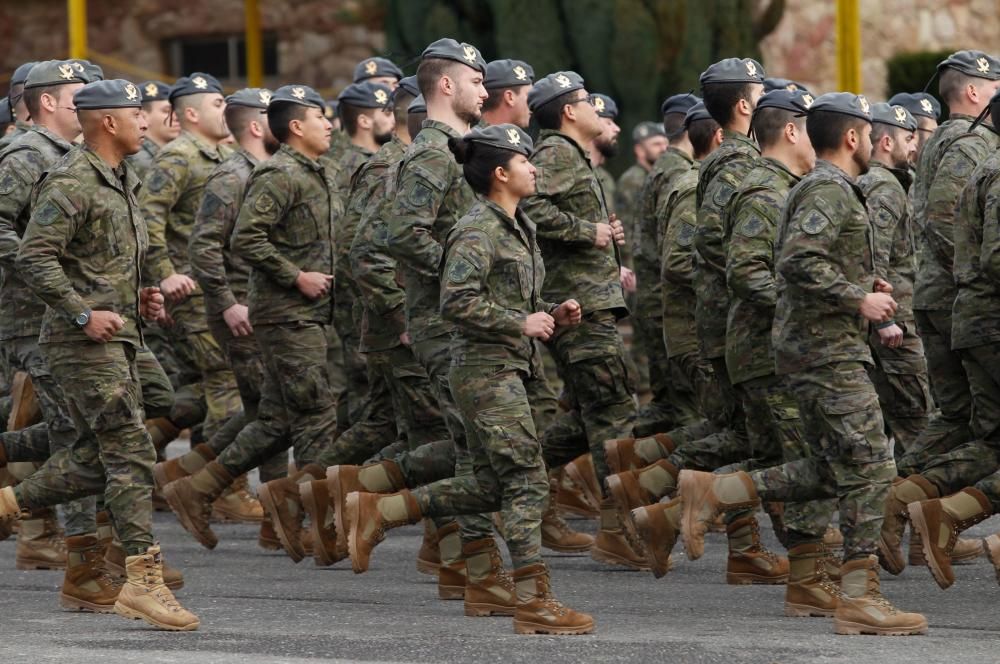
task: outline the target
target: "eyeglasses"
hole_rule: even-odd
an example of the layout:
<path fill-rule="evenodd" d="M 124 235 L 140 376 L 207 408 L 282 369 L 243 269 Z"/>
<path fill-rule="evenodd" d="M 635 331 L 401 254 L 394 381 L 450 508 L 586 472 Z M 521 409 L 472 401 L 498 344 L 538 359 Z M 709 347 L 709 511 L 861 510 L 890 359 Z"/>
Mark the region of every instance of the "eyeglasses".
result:
<path fill-rule="evenodd" d="M 594 101 L 591 96 L 585 96 L 585 97 L 568 102 L 567 101 L 567 105 L 574 105 L 582 102 L 586 102 L 593 106 Z"/>

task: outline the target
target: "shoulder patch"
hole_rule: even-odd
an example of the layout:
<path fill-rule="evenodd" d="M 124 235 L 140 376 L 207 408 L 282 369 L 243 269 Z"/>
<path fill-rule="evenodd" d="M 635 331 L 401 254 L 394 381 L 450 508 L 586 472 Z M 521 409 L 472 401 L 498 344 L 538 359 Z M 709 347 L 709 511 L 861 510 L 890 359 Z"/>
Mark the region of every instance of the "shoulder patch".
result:
<path fill-rule="evenodd" d="M 407 195 L 407 200 L 411 208 L 416 209 L 420 209 L 425 208 L 429 204 L 433 197 L 434 193 L 431 187 L 423 181 L 417 181 L 411 188 Z"/>
<path fill-rule="evenodd" d="M 47 226 L 52 224 L 65 215 L 64 211 L 54 202 L 50 199 L 46 199 L 38 206 L 34 209 L 31 218 L 34 222 L 40 226 Z"/>
<path fill-rule="evenodd" d="M 276 202 L 272 195 L 265 191 L 258 196 L 254 202 L 254 210 L 262 214 L 266 214 L 272 212 L 276 206 Z"/>
<path fill-rule="evenodd" d="M 758 237 L 766 228 L 766 223 L 757 215 L 755 214 L 740 222 L 737 227 L 736 232 L 745 237 L 750 238 Z"/>
<path fill-rule="evenodd" d="M 146 188 L 152 193 L 160 193 L 168 183 L 169 179 L 164 170 L 160 168 L 154 168 L 150 174 L 148 179 L 145 184 Z"/>
<path fill-rule="evenodd" d="M 885 204 L 880 204 L 874 212 L 873 217 L 874 223 L 881 228 L 887 228 L 891 226 L 897 217 L 896 213 L 893 211 Z"/>
<path fill-rule="evenodd" d="M 450 282 L 458 284 L 465 283 L 473 273 L 475 271 L 475 267 L 471 262 L 464 258 L 457 258 L 450 265 L 447 276 Z"/>
<path fill-rule="evenodd" d="M 812 210 L 800 223 L 800 228 L 806 233 L 812 235 L 818 234 L 825 229 L 829 222 L 829 218 L 817 210 Z"/>
<path fill-rule="evenodd" d="M 13 172 L 7 171 L 0 179 L 0 195 L 8 195 L 14 191 L 21 182 L 19 178 Z"/>
<path fill-rule="evenodd" d="M 695 235 L 695 226 L 686 222 L 682 222 L 682 225 L 678 232 L 677 239 L 677 244 L 686 247 L 691 245 Z"/>

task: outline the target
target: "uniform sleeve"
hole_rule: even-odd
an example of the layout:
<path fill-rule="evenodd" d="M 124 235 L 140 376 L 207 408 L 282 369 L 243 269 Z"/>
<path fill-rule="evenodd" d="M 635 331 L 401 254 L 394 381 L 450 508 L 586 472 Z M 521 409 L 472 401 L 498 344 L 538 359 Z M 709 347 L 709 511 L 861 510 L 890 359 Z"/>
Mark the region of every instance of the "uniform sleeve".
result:
<path fill-rule="evenodd" d="M 86 220 L 87 206 L 85 198 L 79 194 L 80 183 L 68 177 L 53 176 L 46 179 L 40 187 L 16 260 L 15 267 L 30 289 L 46 304 L 65 318 L 71 320 L 87 309 L 87 303 L 73 287 L 59 262 L 66 248 Z"/>
<path fill-rule="evenodd" d="M 696 218 L 695 203 L 695 190 L 692 186 L 689 190 L 671 192 L 668 202 L 663 206 L 663 213 L 667 215 L 666 232 L 663 244 L 662 269 L 662 278 L 666 281 L 684 286 L 692 287 L 694 278 L 693 255 L 693 242 Z"/>
<path fill-rule="evenodd" d="M 984 273 L 994 282 L 995 286 L 1000 287 L 1000 177 L 993 179 L 987 193 L 983 223 L 983 231 L 980 260 L 980 264 Z"/>
<path fill-rule="evenodd" d="M 41 175 L 43 168 L 39 155 L 32 150 L 18 150 L 8 155 L 0 165 L 0 265 L 3 269 L 12 270 L 20 247 L 21 241 L 18 226 L 18 220 L 29 204 L 33 185 Z"/>
<path fill-rule="evenodd" d="M 440 150 L 426 149 L 413 155 L 401 170 L 395 199 L 387 219 L 389 249 L 396 259 L 414 271 L 430 279 L 436 279 L 443 252 L 441 245 L 434 237 L 434 225 L 451 183 L 451 169 L 454 162 Z"/>
<path fill-rule="evenodd" d="M 897 228 L 901 222 L 906 203 L 904 199 L 893 195 L 893 188 L 884 183 L 878 183 L 873 186 L 871 190 L 866 193 L 866 201 L 867 211 L 874 235 L 874 256 L 875 274 L 894 285 L 898 280 L 894 278 L 892 267 L 894 241 L 896 236 Z"/>
<path fill-rule="evenodd" d="M 739 298 L 762 308 L 775 308 L 777 299 L 777 290 L 773 272 L 774 260 L 774 240 L 777 224 L 775 217 L 781 208 L 772 202 L 769 206 L 766 201 L 757 201 L 751 196 L 738 198 L 733 204 L 733 230 L 728 247 L 726 263 L 727 286 Z"/>
<path fill-rule="evenodd" d="M 274 281 L 291 289 L 301 269 L 285 257 L 270 240 L 272 230 L 283 218 L 290 207 L 288 197 L 291 186 L 286 173 L 276 170 L 269 170 L 252 176 L 239 212 L 231 241 L 232 252 L 240 255 L 254 268 L 270 276 Z"/>
<path fill-rule="evenodd" d="M 487 235 L 481 231 L 470 229 L 459 232 L 450 243 L 441 277 L 441 313 L 443 318 L 464 328 L 482 332 L 498 332 L 507 336 L 520 336 L 526 316 L 521 312 L 507 309 L 486 298 L 483 293 L 483 284 L 493 265 L 494 248 Z"/>
<path fill-rule="evenodd" d="M 962 141 L 962 145 L 952 145 L 945 153 L 935 171 L 928 190 L 923 229 L 924 235 L 938 262 L 952 273 L 954 260 L 953 230 L 955 210 L 961 193 L 976 167 L 985 157 L 985 147 L 983 139 L 977 138 Z"/>
<path fill-rule="evenodd" d="M 573 169 L 567 165 L 572 163 L 571 155 L 556 146 L 546 146 L 536 151 L 531 160 L 536 169 L 536 194 L 527 198 L 522 201 L 522 209 L 536 223 L 538 238 L 588 246 L 592 246 L 595 242 L 597 230 L 597 221 L 583 219 L 558 207 L 558 203 L 561 197 L 569 193 L 577 179 Z"/>
<path fill-rule="evenodd" d="M 397 281 L 396 262 L 389 252 L 388 227 L 382 216 L 387 204 L 384 200 L 385 188 L 383 179 L 385 172 L 375 179 L 350 248 L 351 271 L 366 306 L 377 315 L 393 320 L 401 333 L 405 328 L 405 315 L 404 310 L 405 292 Z"/>
<path fill-rule="evenodd" d="M 187 185 L 189 170 L 187 162 L 181 155 L 161 151 L 156 157 L 152 166 L 148 172 L 138 200 L 141 211 L 146 221 L 149 235 L 149 246 L 145 266 L 146 276 L 156 284 L 176 273 L 170 259 L 167 244 L 167 229 L 171 212 Z"/>
<path fill-rule="evenodd" d="M 209 311 L 210 314 L 219 314 L 238 302 L 230 287 L 226 274 L 223 246 L 225 229 L 233 227 L 239 211 L 239 203 L 233 200 L 233 192 L 239 188 L 231 174 L 216 171 L 206 182 L 203 197 L 197 213 L 188 248 L 193 275 L 210 303 L 218 310 Z"/>
<path fill-rule="evenodd" d="M 658 276 L 659 243 L 656 230 L 656 186 L 660 182 L 659 178 L 648 177 L 642 187 L 636 208 L 636 218 L 633 224 L 634 231 L 631 245 L 631 255 L 633 266 L 638 276 Z M 644 284 L 640 282 L 637 287 L 644 291 L 650 290 L 654 284 Z"/>
<path fill-rule="evenodd" d="M 865 290 L 849 281 L 837 265 L 837 260 L 829 251 L 839 236 L 839 226 L 829 215 L 837 208 L 824 196 L 815 191 L 808 199 L 797 206 L 786 227 L 777 269 L 785 280 L 820 301 L 827 302 L 845 312 L 856 313 L 867 294 Z"/>
<path fill-rule="evenodd" d="M 711 266 L 714 271 L 723 275 L 726 271 L 726 259 L 725 239 L 731 222 L 727 217 L 730 213 L 731 203 L 739 188 L 741 181 L 751 171 L 754 161 L 749 158 L 734 158 L 727 162 L 724 169 L 705 185 L 704 198 L 699 205 L 697 217 L 697 230 L 694 242 L 695 251 L 699 263 Z"/>

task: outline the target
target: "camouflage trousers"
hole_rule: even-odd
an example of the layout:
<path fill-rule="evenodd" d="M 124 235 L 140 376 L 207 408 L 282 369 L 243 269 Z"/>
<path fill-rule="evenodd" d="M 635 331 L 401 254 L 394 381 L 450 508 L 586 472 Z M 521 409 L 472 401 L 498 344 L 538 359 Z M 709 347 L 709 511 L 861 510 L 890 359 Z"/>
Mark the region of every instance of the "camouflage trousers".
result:
<path fill-rule="evenodd" d="M 449 383 L 449 375 L 451 360 L 451 350 L 450 335 L 443 335 L 436 337 L 415 341 L 411 348 L 417 360 L 423 367 L 427 374 L 455 448 L 455 462 L 454 477 L 472 478 L 474 470 L 463 421 L 456 400 L 458 396 L 452 392 Z M 492 537 L 493 527 L 490 519 L 486 514 L 464 513 L 457 520 L 460 527 L 460 534 L 463 541 L 470 542 Z M 447 522 L 438 522 L 439 528 Z"/>
<path fill-rule="evenodd" d="M 410 450 L 424 444 L 448 438 L 449 432 L 439 407 L 426 372 L 417 360 L 409 347 L 400 345 L 389 349 L 368 352 L 366 358 L 369 371 L 369 383 L 375 375 L 388 386 L 389 400 L 395 419 L 397 428 L 406 439 Z"/>
<path fill-rule="evenodd" d="M 799 413 L 798 403 L 789 387 L 788 377 L 771 375 L 746 381 L 735 386 L 742 399 L 744 412 L 751 414 L 747 418 L 747 431 L 749 438 L 750 467 L 758 469 L 808 458 L 813 454 L 805 440 L 803 425 Z M 836 507 L 834 500 L 786 502 L 783 519 L 789 536 L 788 547 L 803 543 L 820 541 Z"/>
<path fill-rule="evenodd" d="M 634 316 L 632 320 L 634 329 L 634 344 L 642 349 L 642 355 L 648 360 L 648 366 L 651 400 L 639 407 L 635 425 L 635 435 L 648 436 L 667 431 L 696 421 L 699 417 L 692 388 L 689 382 L 674 370 L 668 359 L 662 332 L 662 317 L 642 317 Z"/>
<path fill-rule="evenodd" d="M 450 383 L 466 427 L 474 474 L 445 479 L 414 490 L 413 494 L 425 515 L 434 517 L 500 511 L 507 545 L 515 569 L 541 562 L 541 519 L 548 502 L 549 484 L 521 372 L 502 366 L 455 366 L 450 371 Z"/>
<path fill-rule="evenodd" d="M 969 380 L 964 369 L 960 354 L 952 350 L 951 337 L 952 316 L 950 310 L 916 310 L 914 314 L 917 331 L 923 343 L 927 364 L 931 393 L 941 416 L 938 420 L 938 426 L 957 429 L 966 426 L 971 416 L 972 400 L 969 385 Z"/>
<path fill-rule="evenodd" d="M 915 331 L 915 323 L 911 321 L 900 321 L 905 329 L 903 343 L 899 348 L 889 348 L 880 343 L 877 333 L 873 332 L 869 340 L 875 364 L 870 374 L 877 391 L 886 423 L 896 443 L 895 455 L 898 460 L 904 452 L 920 445 L 919 437 L 926 431 L 932 407 L 932 400 L 925 356 L 922 341 Z"/>
<path fill-rule="evenodd" d="M 241 407 L 240 397 L 236 379 L 225 355 L 222 349 L 209 330 L 195 332 L 189 332 L 187 338 L 197 365 L 201 373 L 201 381 L 207 407 L 207 412 L 203 427 L 205 437 L 209 438 L 231 417 L 240 411 Z"/>
<path fill-rule="evenodd" d="M 139 348 L 136 352 L 136 364 L 142 390 L 142 401 L 145 420 L 165 417 L 169 417 L 174 404 L 174 389 L 167 374 L 155 355 L 147 348 Z"/>
<path fill-rule="evenodd" d="M 359 307 L 357 319 L 354 314 L 354 299 L 349 290 L 335 286 L 334 303 L 334 324 L 336 331 L 342 342 L 343 363 L 346 382 L 345 389 L 337 394 L 338 406 L 337 415 L 340 429 L 343 430 L 361 421 L 365 415 L 364 410 L 368 402 L 369 376 L 366 366 L 366 356 L 360 352 L 360 337 L 359 333 L 361 314 Z"/>
<path fill-rule="evenodd" d="M 30 508 L 45 507 L 103 493 L 116 530 L 128 555 L 137 555 L 153 544 L 152 525 L 152 467 L 155 460 L 155 449 L 142 421 L 141 391 L 134 347 L 122 342 L 99 344 L 87 342 L 45 344 L 41 348 L 53 375 L 65 394 L 68 408 L 79 435 L 72 445 L 57 451 L 45 461 L 38 470 L 19 484 L 15 490 L 19 503 Z"/>
<path fill-rule="evenodd" d="M 167 330 L 155 325 L 144 328 L 144 340 L 148 348 L 157 359 L 174 389 L 174 401 L 168 418 L 180 429 L 197 427 L 204 421 L 207 413 L 207 407 L 200 374 L 194 361 L 190 346 L 179 325 Z"/>
<path fill-rule="evenodd" d="M 329 377 L 328 363 L 333 361 L 329 354 L 327 325 L 304 321 L 294 323 L 259 325 L 255 328 L 255 335 L 263 359 L 264 373 L 257 419 L 243 427 L 235 441 L 223 450 L 217 461 L 234 476 L 240 476 L 292 446 L 296 463 L 300 468 L 314 462 L 322 449 L 334 440 L 336 432 L 336 405 Z"/>
<path fill-rule="evenodd" d="M 624 346 L 616 324 L 615 316 L 611 311 L 603 310 L 586 315 L 580 325 L 559 330 L 548 343 L 580 421 L 601 487 L 609 472 L 605 456 L 604 441 L 625 437 L 632 435 L 637 410 L 634 395 L 634 385 L 626 367 Z"/>
<path fill-rule="evenodd" d="M 836 497 L 839 510 L 840 528 L 844 536 L 844 561 L 875 554 L 883 519 L 883 507 L 896 471 L 875 389 L 864 365 L 856 362 L 841 362 L 818 367 L 791 375 L 789 385 L 797 400 L 810 456 L 750 474 L 758 493 L 764 501 L 800 502 Z"/>
<path fill-rule="evenodd" d="M 958 491 L 967 486 L 974 485 L 986 494 L 996 509 L 1000 508 L 1000 424 L 1000 342 L 958 350 L 968 377 L 972 396 L 972 419 L 970 425 L 974 439 L 947 453 L 931 459 L 920 474 L 936 485 L 942 496 Z"/>

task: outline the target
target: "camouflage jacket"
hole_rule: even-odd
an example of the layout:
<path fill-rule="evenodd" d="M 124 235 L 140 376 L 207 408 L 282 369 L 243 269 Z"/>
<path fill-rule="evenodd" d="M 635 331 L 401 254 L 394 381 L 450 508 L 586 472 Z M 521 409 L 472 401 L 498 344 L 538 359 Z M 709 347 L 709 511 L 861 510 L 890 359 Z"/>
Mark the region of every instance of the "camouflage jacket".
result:
<path fill-rule="evenodd" d="M 730 301 L 726 335 L 726 363 L 731 382 L 737 384 L 755 378 L 773 375 L 776 369 L 771 336 L 777 293 L 774 271 L 774 249 L 782 209 L 791 189 L 800 179 L 781 162 L 769 157 L 761 157 L 744 179 L 727 212 L 733 227 L 728 246 L 726 272 Z"/>
<path fill-rule="evenodd" d="M 874 238 L 876 274 L 894 286 L 892 294 L 898 305 L 894 319 L 901 322 L 913 321 L 913 299 L 916 264 L 911 204 L 907 192 L 910 177 L 908 171 L 890 168 L 876 161 L 870 161 L 869 171 L 858 179 L 857 183 L 864 195 Z"/>
<path fill-rule="evenodd" d="M 406 150 L 406 145 L 395 136 L 364 164 L 356 175 L 349 206 L 348 216 L 357 215 L 357 226 L 350 241 L 349 252 L 350 272 L 362 303 L 361 336 L 360 350 L 366 352 L 389 349 L 400 345 L 400 336 L 406 329 L 404 305 L 405 292 L 397 280 L 397 261 L 388 253 L 387 238 L 388 233 L 384 212 L 391 197 L 387 190 L 395 185 L 394 173 Z"/>
<path fill-rule="evenodd" d="M 192 276 L 188 248 L 189 241 L 208 177 L 232 151 L 227 145 L 212 146 L 186 130 L 158 152 L 140 191 L 139 200 L 149 231 L 149 254 L 144 275 L 154 286 L 176 273 Z M 203 294 L 199 287 L 190 296 L 180 303 L 167 305 L 171 315 L 188 332 L 208 330 Z"/>
<path fill-rule="evenodd" d="M 0 151 L 5 149 L 19 137 L 28 131 L 33 125 L 21 120 L 16 120 L 15 122 L 14 129 L 7 135 L 0 137 Z"/>
<path fill-rule="evenodd" d="M 250 267 L 245 260 L 230 250 L 230 241 L 243 200 L 250 175 L 259 162 L 254 156 L 241 149 L 231 155 L 211 173 L 204 186 L 204 194 L 196 216 L 189 243 L 189 258 L 192 272 L 204 294 L 207 317 L 222 322 L 222 313 L 236 303 L 246 304 Z"/>
<path fill-rule="evenodd" d="M 694 242 L 695 288 L 698 299 L 696 317 L 702 353 L 707 360 L 725 356 L 726 329 L 729 307 L 726 273 L 727 244 L 732 229 L 730 220 L 726 218 L 726 210 L 746 175 L 753 167 L 760 153 L 755 143 L 745 135 L 725 129 L 723 144 L 704 160 L 700 169 L 696 200 L 698 208 L 698 220 Z"/>
<path fill-rule="evenodd" d="M 663 193 L 663 200 L 658 213 L 664 221 L 660 223 L 666 229 L 663 236 L 661 263 L 663 334 L 669 359 L 699 350 L 695 318 L 696 298 L 694 287 L 693 243 L 697 217 L 696 196 L 699 162 L 692 162 L 689 170 L 674 177 L 671 187 Z"/>
<path fill-rule="evenodd" d="M 957 115 L 941 125 L 924 148 L 919 162 L 915 187 L 915 206 L 918 226 L 917 269 L 913 307 L 922 310 L 951 310 L 956 293 L 953 274 L 954 252 L 952 233 L 955 211 L 960 194 L 974 171 L 998 145 L 998 137 L 987 127 L 979 126 L 974 133 L 969 131 L 973 118 Z"/>
<path fill-rule="evenodd" d="M 136 197 L 140 182 L 125 161 L 114 170 L 87 146 L 72 149 L 47 175 L 37 188 L 31 217 L 16 262 L 16 267 L 36 295 L 47 305 L 38 342 L 88 341 L 89 337 L 73 322 L 77 316 L 88 309 L 117 312 L 124 320 L 126 325 L 113 338 L 141 348 L 142 343 L 138 293 L 141 286 L 141 270 L 148 244 L 148 235 Z"/>
<path fill-rule="evenodd" d="M 155 158 L 160 149 L 158 145 L 149 138 L 144 138 L 141 144 L 140 151 L 126 158 L 133 171 L 140 180 L 144 180 L 146 176 L 153 164 Z"/>
<path fill-rule="evenodd" d="M 978 167 L 962 194 L 954 228 L 956 297 L 953 308 L 952 327 L 952 347 L 958 349 L 1000 343 L 1000 151 L 994 151 L 986 161 Z"/>
<path fill-rule="evenodd" d="M 405 284 L 407 327 L 414 341 L 429 339 L 450 332 L 454 327 L 442 319 L 440 313 L 440 270 L 444 239 L 455 224 L 474 204 L 475 196 L 465 179 L 461 168 L 447 146 L 447 139 L 460 135 L 449 126 L 437 121 L 425 120 L 419 133 L 401 160 L 395 184 L 395 192 L 387 217 L 389 250 L 396 259 Z"/>
<path fill-rule="evenodd" d="M 585 315 L 599 310 L 612 310 L 619 319 L 628 314 L 620 279 L 621 257 L 615 243 L 601 250 L 594 246 L 597 223 L 607 223 L 609 218 L 606 195 L 591 166 L 585 150 L 568 136 L 549 130 L 542 130 L 531 160 L 538 170 L 536 176 L 536 194 L 522 201 L 522 208 L 536 225 L 539 244 L 548 269 L 543 294 L 548 301 L 561 302 L 572 298 L 579 302 Z"/>
<path fill-rule="evenodd" d="M 631 239 L 636 236 L 640 222 L 639 215 L 644 185 L 649 171 L 638 164 L 632 164 L 619 178 L 615 185 L 614 194 L 615 198 L 613 210 L 624 225 L 627 243 L 622 247 L 623 262 L 629 267 L 633 267 L 633 251 L 634 243 Z"/>
<path fill-rule="evenodd" d="M 296 288 L 295 281 L 301 271 L 334 274 L 334 227 L 342 217 L 343 209 L 333 176 L 322 163 L 312 160 L 287 145 L 283 145 L 272 157 L 258 166 L 251 175 L 231 240 L 232 251 L 252 266 L 247 300 L 252 325 L 304 322 L 330 323 L 332 319 L 332 294 L 311 301 Z"/>
<path fill-rule="evenodd" d="M 374 153 L 351 143 L 338 160 L 336 166 L 336 178 L 339 191 L 343 193 L 345 212 L 343 218 L 335 229 L 336 263 L 334 298 L 338 329 L 349 330 L 353 334 L 357 334 L 357 326 L 353 323 L 356 315 L 360 321 L 361 313 L 360 305 L 356 305 L 357 290 L 351 275 L 349 252 L 366 199 L 360 191 L 356 197 L 354 188 L 358 171 Z"/>
<path fill-rule="evenodd" d="M 0 291 L 0 339 L 38 336 L 46 306 L 28 287 L 21 273 L 13 267 L 31 211 L 32 188 L 47 170 L 56 164 L 73 146 L 42 126 L 31 126 L 0 153 L 0 265 L 3 269 Z"/>
<path fill-rule="evenodd" d="M 528 371 L 537 347 L 521 330 L 528 314 L 540 311 L 551 312 L 556 307 L 543 301 L 540 293 L 546 272 L 536 240 L 534 225 L 520 209 L 514 219 L 492 201 L 481 198 L 450 232 L 447 238 L 442 272 L 441 295 L 441 316 L 457 325 L 451 343 L 453 365 L 505 365 Z"/>
<path fill-rule="evenodd" d="M 641 192 L 634 233 L 628 238 L 632 246 L 633 265 L 637 279 L 636 317 L 659 319 L 662 315 L 661 260 L 663 239 L 668 219 L 662 210 L 677 177 L 691 170 L 693 159 L 684 152 L 671 146 L 655 163 L 646 178 Z"/>
<path fill-rule="evenodd" d="M 844 171 L 820 159 L 814 169 L 790 191 L 779 228 L 776 265 L 778 296 L 772 334 L 775 346 L 776 373 L 785 374 L 838 362 L 873 362 L 868 343 L 868 324 L 858 311 L 863 299 L 872 289 L 875 275 L 873 239 L 862 195 L 858 187 Z"/>
<path fill-rule="evenodd" d="M 609 213 L 616 213 L 616 199 L 617 187 L 614 179 L 610 172 L 602 165 L 594 167 L 594 172 L 600 184 L 604 194 L 606 206 Z"/>

